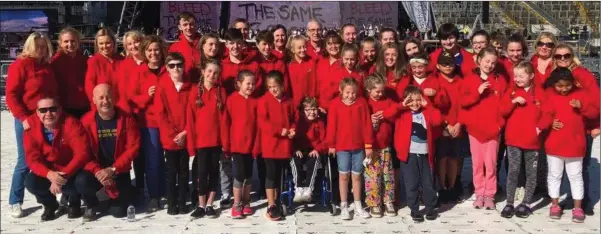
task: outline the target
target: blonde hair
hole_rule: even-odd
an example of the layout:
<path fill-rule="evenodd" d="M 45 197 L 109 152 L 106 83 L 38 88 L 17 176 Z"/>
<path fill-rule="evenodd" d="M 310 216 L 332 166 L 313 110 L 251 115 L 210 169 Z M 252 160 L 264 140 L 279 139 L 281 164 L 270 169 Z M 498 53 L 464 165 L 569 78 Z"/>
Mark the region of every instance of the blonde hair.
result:
<path fill-rule="evenodd" d="M 94 43 L 95 52 L 97 52 L 99 51 L 98 44 L 98 38 L 102 36 L 107 36 L 112 40 L 113 46 L 113 53 L 116 53 L 116 39 L 115 35 L 110 28 L 102 28 L 98 30 L 95 36 Z"/>
<path fill-rule="evenodd" d="M 541 42 L 540 41 L 544 38 L 546 38 L 551 39 L 552 43 L 554 43 L 556 46 L 558 43 L 558 41 L 556 37 L 553 33 L 549 32 L 541 32 L 537 38 L 535 43 Z M 536 47 L 535 50 L 536 52 Z"/>
<path fill-rule="evenodd" d="M 23 50 L 21 54 L 20 53 L 19 58 L 34 58 L 38 59 L 36 56 L 36 51 L 37 47 L 36 40 L 40 39 L 44 40 L 45 43 L 47 48 L 45 54 L 40 58 L 39 59 L 44 62 L 49 62 L 52 57 L 53 51 L 52 45 L 50 39 L 45 35 L 39 32 L 34 32 L 29 35 L 24 44 Z"/>
<path fill-rule="evenodd" d="M 65 34 L 69 34 L 73 35 L 76 39 L 78 43 L 78 45 L 81 40 L 82 35 L 81 34 L 79 31 L 71 27 L 65 27 L 59 32 L 58 41 L 60 45 L 61 37 Z"/>
<path fill-rule="evenodd" d="M 365 89 L 369 92 L 370 91 L 376 87 L 376 85 L 383 84 L 381 85 L 386 85 L 386 78 L 379 73 L 372 73 L 374 74 L 370 75 L 365 79 L 364 84 Z"/>
<path fill-rule="evenodd" d="M 128 37 L 132 37 L 133 40 L 141 42 L 143 40 L 144 36 L 140 31 L 136 30 L 130 30 L 124 34 L 122 41 L 123 43 L 123 47 L 126 47 L 126 41 Z M 124 51 L 126 56 L 130 55 L 126 48 Z"/>
<path fill-rule="evenodd" d="M 518 69 L 521 70 L 525 71 L 528 74 L 534 74 L 535 70 L 533 64 L 529 61 L 523 61 L 515 65 L 513 69 L 516 70 Z"/>
<path fill-rule="evenodd" d="M 557 50 L 560 49 L 568 49 L 570 53 L 572 56 L 572 63 L 568 68 L 572 71 L 575 67 L 583 65 L 582 64 L 582 63 L 576 56 L 573 49 L 569 45 L 564 43 L 559 43 L 561 44 L 556 45 L 552 52 L 552 57 L 555 55 Z M 553 57 L 553 69 L 555 69 L 557 67 L 555 59 Z"/>
<path fill-rule="evenodd" d="M 303 40 L 301 41 L 305 41 L 308 39 L 304 36 L 300 35 L 296 35 L 291 37 L 290 38 L 289 36 L 288 41 L 286 45 L 286 48 L 288 52 L 289 56 L 291 59 L 294 58 L 293 47 L 293 43 L 294 41 L 298 41 Z"/>

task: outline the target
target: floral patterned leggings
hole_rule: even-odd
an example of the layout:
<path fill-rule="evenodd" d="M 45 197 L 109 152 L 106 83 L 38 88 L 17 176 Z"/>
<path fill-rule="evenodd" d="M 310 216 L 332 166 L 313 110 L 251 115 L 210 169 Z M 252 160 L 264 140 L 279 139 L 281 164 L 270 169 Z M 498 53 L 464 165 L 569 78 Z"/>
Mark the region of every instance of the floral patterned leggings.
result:
<path fill-rule="evenodd" d="M 390 148 L 387 148 L 379 150 L 374 150 L 373 155 L 375 156 L 370 164 L 365 169 L 366 204 L 370 207 L 380 206 L 382 200 L 381 195 L 383 189 L 383 199 L 384 203 L 394 202 L 394 186 L 395 184 L 394 171 L 392 163 Z M 384 186 L 382 188 L 382 181 Z"/>

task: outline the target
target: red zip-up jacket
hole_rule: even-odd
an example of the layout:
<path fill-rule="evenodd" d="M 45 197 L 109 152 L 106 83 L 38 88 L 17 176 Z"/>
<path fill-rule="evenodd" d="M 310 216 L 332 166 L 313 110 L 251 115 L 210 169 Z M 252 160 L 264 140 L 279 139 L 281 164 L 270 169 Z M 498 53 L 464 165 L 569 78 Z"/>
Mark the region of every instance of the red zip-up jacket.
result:
<path fill-rule="evenodd" d="M 316 60 L 326 59 L 327 61 L 327 56 L 324 56 L 323 53 L 325 50 L 325 46 L 323 46 L 321 47 L 319 52 L 317 52 L 315 47 L 312 45 L 310 40 L 306 40 L 306 53 L 312 60 Z M 324 41 L 322 40 L 320 43 L 321 43 Z"/>
<path fill-rule="evenodd" d="M 254 153 L 253 148 L 257 141 L 257 100 L 251 97 L 246 98 L 237 92 L 236 92 L 228 97 L 226 104 L 226 110 L 224 119 L 225 129 L 221 134 L 223 134 L 222 139 L 224 140 L 223 145 L 224 152 L 246 154 L 250 154 Z"/>
<path fill-rule="evenodd" d="M 178 40 L 172 44 L 169 49 L 169 52 L 177 52 L 181 54 L 185 59 L 184 66 L 184 72 L 189 75 L 191 71 L 200 64 L 201 57 L 200 54 L 200 50 L 198 49 L 198 45 L 201 35 L 197 33 L 196 34 L 192 42 L 187 40 L 183 33 L 180 33 Z"/>
<path fill-rule="evenodd" d="M 260 72 L 260 67 L 257 61 L 255 56 L 249 56 L 242 53 L 239 65 L 232 62 L 228 56 L 222 60 L 221 79 L 221 85 L 225 90 L 227 95 L 229 95 L 236 91 L 236 78 L 238 74 L 241 70 L 250 70 L 255 76 L 255 87 L 257 87 L 253 93 L 254 98 L 260 92 L 258 87 L 264 86 Z"/>
<path fill-rule="evenodd" d="M 118 92 L 121 100 L 119 105 L 122 110 L 131 113 L 134 107 L 130 101 L 129 103 L 129 92 L 131 80 L 136 76 L 139 69 L 144 65 L 147 65 L 143 62 L 137 63 L 135 59 L 131 55 L 122 60 L 117 72 L 119 79 L 118 77 L 120 83 L 118 89 L 114 91 Z"/>
<path fill-rule="evenodd" d="M 548 104 L 545 97 L 544 90 L 532 85 L 528 91 L 523 88 L 514 87 L 507 90 L 502 99 L 500 111 L 502 115 L 506 120 L 505 135 L 505 141 L 508 146 L 512 146 L 527 150 L 538 150 L 541 145 L 540 138 L 536 130 L 538 128 L 542 131 L 548 127 L 552 122 L 546 106 Z M 522 105 L 518 104 L 513 104 L 512 100 L 517 97 L 521 97 L 526 100 L 526 104 Z"/>
<path fill-rule="evenodd" d="M 139 129 L 133 117 L 125 112 L 116 109 L 117 131 L 115 150 L 113 156 L 115 160 L 112 166 L 114 167 L 117 174 L 124 173 L 129 173 L 131 169 L 131 164 L 138 155 L 140 144 L 140 136 Z M 98 130 L 96 120 L 97 111 L 90 111 L 83 116 L 81 121 L 88 134 L 91 145 L 91 160 L 85 165 L 84 169 L 94 175 L 102 169 L 99 163 L 99 143 Z"/>
<path fill-rule="evenodd" d="M 531 57 L 531 62 L 533 66 L 535 73 L 535 84 L 539 87 L 543 87 L 544 83 L 548 79 L 550 75 L 553 70 L 553 61 L 549 62 L 545 70 L 545 74 L 542 74 L 538 69 L 538 60 L 539 56 L 535 54 Z"/>
<path fill-rule="evenodd" d="M 387 83 L 385 89 L 385 96 L 389 98 L 395 102 L 401 102 L 400 98 L 397 93 L 397 87 L 400 82 L 402 78 L 402 77 L 397 81 L 395 82 L 394 76 L 394 72 L 389 69 L 388 68 L 386 74 L 381 74 L 386 76 L 386 79 Z M 372 66 L 370 69 L 369 74 L 374 74 L 377 70 L 376 71 L 376 66 Z"/>
<path fill-rule="evenodd" d="M 600 96 L 601 92 L 594 76 L 588 69 L 582 66 L 577 66 L 572 69 L 572 73 L 575 79 L 575 86 L 581 88 L 586 92 L 588 97 L 590 97 L 593 104 L 598 106 L 601 105 L 599 102 L 601 98 Z M 593 129 L 599 128 L 601 121 L 599 117 L 592 119 L 585 119 L 585 125 L 588 133 Z"/>
<path fill-rule="evenodd" d="M 374 140 L 373 148 L 376 150 L 387 148 L 392 146 L 393 141 L 394 125 L 394 121 L 387 119 L 382 119 L 378 124 L 377 131 L 374 130 Z M 396 103 L 387 97 L 383 97 L 379 100 L 375 100 L 371 97 L 367 97 L 367 101 L 370 109 L 370 113 L 375 113 L 380 111 L 384 111 L 396 105 Z M 371 120 L 371 114 L 370 116 L 370 122 Z"/>
<path fill-rule="evenodd" d="M 486 142 L 499 136 L 501 128 L 504 126 L 505 122 L 500 113 L 500 105 L 501 99 L 506 90 L 506 79 L 500 75 L 491 72 L 485 81 L 477 74 L 472 74 L 465 78 L 461 90 L 461 98 L 460 102 L 464 111 L 462 116 L 468 133 L 477 139 L 481 142 Z M 481 95 L 478 91 L 478 87 L 486 81 L 490 82 L 490 85 Z"/>
<path fill-rule="evenodd" d="M 507 82 L 509 83 L 513 82 L 514 75 L 513 68 L 516 65 L 508 58 L 503 56 L 498 58 L 497 65 L 494 69 L 500 74 L 507 78 Z"/>
<path fill-rule="evenodd" d="M 567 157 L 584 157 L 586 152 L 585 125 L 585 120 L 591 118 L 598 118 L 599 114 L 599 106 L 592 103 L 591 100 L 583 90 L 576 89 L 565 96 L 559 95 L 553 90 L 546 91 L 547 97 L 547 101 L 552 104 L 550 114 L 552 119 L 556 119 L 564 125 L 560 130 L 549 129 L 549 134 L 545 141 L 545 150 L 548 155 Z M 582 108 L 578 110 L 569 105 L 569 101 L 574 100 L 580 100 Z"/>
<path fill-rule="evenodd" d="M 188 107 L 190 93 L 193 86 L 190 82 L 184 79 L 183 83 L 179 90 L 177 90 L 174 83 L 169 75 L 160 77 L 154 97 L 156 119 L 159 126 L 160 140 L 163 148 L 167 150 L 173 150 L 188 149 L 186 145 L 182 146 L 178 146 L 173 140 L 180 132 L 185 131 L 187 126 L 186 121 L 186 110 Z M 186 132 L 186 141 L 189 140 Z M 188 155 L 193 156 L 194 154 Z"/>
<path fill-rule="evenodd" d="M 438 109 L 444 108 L 448 108 L 449 103 L 448 96 L 445 90 L 441 86 L 436 74 L 429 74 L 421 84 L 418 84 L 414 77 L 410 76 L 404 76 L 396 87 L 396 91 L 399 98 L 404 96 L 404 92 L 407 87 L 411 85 L 418 87 L 423 93 L 424 89 L 430 88 L 436 91 L 435 96 L 431 97 L 424 94 L 424 96 L 428 98 L 428 101 L 434 105 Z"/>
<path fill-rule="evenodd" d="M 302 100 L 305 96 L 311 96 L 316 97 L 317 87 L 315 79 L 316 65 L 315 60 L 308 59 L 310 57 L 305 57 L 299 62 L 295 60 L 291 61 L 288 65 L 288 72 L 290 80 L 290 84 L 292 93 L 293 102 L 295 106 L 299 106 Z"/>
<path fill-rule="evenodd" d="M 331 102 L 338 97 L 340 92 L 339 89 L 340 82 L 345 78 L 349 77 L 354 79 L 359 84 L 357 91 L 357 97 L 364 97 L 365 90 L 363 83 L 364 83 L 365 75 L 362 71 L 353 71 L 349 72 L 346 68 L 342 67 L 338 67 L 331 71 L 332 76 L 328 77 L 330 81 L 327 83 L 328 87 L 324 87 L 320 93 L 320 98 L 324 104 L 322 107 L 327 110 Z"/>
<path fill-rule="evenodd" d="M 115 90 L 120 90 L 119 86 L 120 84 L 119 77 L 117 73 L 118 70 L 123 58 L 119 55 L 116 55 L 110 59 L 99 53 L 97 53 L 88 59 L 87 67 L 87 71 L 85 77 L 85 91 L 88 97 L 89 103 L 91 103 L 92 109 L 94 111 L 96 107 L 93 103 L 93 90 L 95 86 L 102 83 L 109 84 Z M 117 104 L 121 102 L 120 101 L 119 92 L 114 92 L 113 102 Z"/>
<path fill-rule="evenodd" d="M 461 111 L 460 101 L 461 97 L 460 90 L 463 84 L 463 80 L 460 76 L 456 75 L 453 77 L 451 81 L 448 80 L 438 73 L 437 74 L 437 78 L 439 82 L 442 89 L 444 89 L 446 93 L 449 100 L 449 105 L 446 106 L 446 108 L 440 108 L 441 115 L 443 119 L 443 125 L 454 125 L 458 123 L 462 123 L 460 118 L 462 109 Z"/>
<path fill-rule="evenodd" d="M 199 87 L 197 86 L 191 88 L 190 95 L 188 100 L 187 117 L 187 142 L 190 155 L 195 155 L 195 149 L 222 146 L 223 139 L 224 135 L 220 133 L 226 131 L 224 122 L 223 121 L 226 105 L 226 98 L 225 91 L 220 87 L 212 87 L 209 91 L 203 86 L 203 92 L 200 97 L 202 101 L 203 105 L 199 106 L 196 104 L 196 100 L 199 96 Z M 218 103 L 218 98 L 220 98 L 222 107 L 219 110 Z"/>
<path fill-rule="evenodd" d="M 463 77 L 466 77 L 472 74 L 474 70 L 477 66 L 473 59 L 473 55 L 469 52 L 463 48 L 459 48 L 459 50 L 463 58 L 462 62 L 460 66 L 460 71 L 456 71 Z M 437 71 L 436 65 L 437 65 L 438 58 L 443 51 L 443 48 L 438 48 L 433 52 L 429 54 L 429 63 L 427 69 L 429 71 Z"/>
<path fill-rule="evenodd" d="M 289 159 L 292 155 L 292 140 L 287 136 L 281 136 L 282 129 L 296 129 L 296 124 L 299 118 L 297 109 L 293 105 L 292 101 L 285 96 L 280 100 L 276 99 L 271 93 L 267 93 L 258 100 L 257 115 L 260 139 L 262 158 L 281 159 Z"/>
<path fill-rule="evenodd" d="M 58 90 L 62 107 L 67 109 L 88 110 L 90 109 L 90 102 L 88 102 L 84 86 L 88 57 L 84 55 L 79 49 L 73 57 L 60 50 L 51 58 L 50 65 L 55 75 L 58 86 Z"/>
<path fill-rule="evenodd" d="M 326 129 L 324 121 L 322 118 L 318 118 L 312 121 L 307 120 L 305 117 L 299 117 L 298 123 L 296 127 L 296 134 L 294 138 L 294 142 L 293 146 L 294 150 L 308 150 L 312 149 L 317 151 L 321 154 L 326 152 L 327 148 L 325 144 L 326 138 Z"/>
<path fill-rule="evenodd" d="M 281 51 L 278 51 L 274 49 L 272 51 L 272 55 L 276 57 L 278 60 L 282 60 L 283 61 L 286 56 L 286 52 L 285 50 L 280 52 Z"/>
<path fill-rule="evenodd" d="M 130 104 L 133 108 L 133 113 L 135 114 L 137 122 L 141 128 L 160 128 L 157 119 L 154 97 L 157 93 L 152 96 L 148 95 L 148 91 L 151 86 L 156 86 L 156 90 L 158 90 L 158 83 L 161 78 L 170 79 L 169 75 L 163 65 L 158 75 L 151 72 L 147 64 L 142 64 L 136 71 L 134 76 L 130 78 L 129 85 L 128 96 Z"/>
<path fill-rule="evenodd" d="M 72 176 L 78 171 L 83 168 L 90 159 L 90 146 L 87 133 L 84 127 L 78 119 L 64 114 L 58 119 L 57 128 L 53 130 L 53 140 L 51 144 L 47 142 L 43 132 L 44 126 L 37 115 L 33 114 L 27 118 L 31 129 L 24 132 L 24 146 L 27 165 L 34 174 L 46 178 L 49 171 L 59 171 L 64 173 L 67 178 Z"/>
<path fill-rule="evenodd" d="M 281 72 L 284 76 L 283 78 L 284 92 L 287 96 L 291 97 L 290 84 L 290 78 L 289 78 L 286 66 L 283 60 L 279 59 L 273 55 L 269 58 L 265 58 L 261 53 L 257 53 L 257 57 L 256 60 L 258 61 L 261 71 L 260 72 L 263 76 L 261 80 L 266 80 L 265 76 L 269 71 L 275 70 Z M 266 83 L 260 87 L 256 87 L 262 89 L 257 93 L 261 96 L 266 93 L 267 87 L 266 89 Z"/>
<path fill-rule="evenodd" d="M 366 60 L 362 60 L 361 64 L 360 65 L 360 70 L 367 74 L 371 75 L 372 74 L 372 70 L 375 71 L 375 62 L 367 62 Z"/>
<path fill-rule="evenodd" d="M 34 58 L 18 58 L 9 66 L 6 81 L 6 103 L 13 116 L 23 122 L 29 115 L 34 114 L 37 108 L 37 103 L 41 98 L 49 96 L 55 98 L 58 94 L 58 88 L 54 73 L 48 63 L 38 64 Z"/>
<path fill-rule="evenodd" d="M 372 148 L 374 140 L 373 139 L 374 136 L 369 107 L 365 99 L 363 98 L 357 98 L 355 102 L 349 106 L 343 103 L 341 98 L 335 100 L 331 103 L 327 118 L 327 126 L 326 141 L 328 148 L 335 148 L 337 152 L 342 151 L 359 150 L 367 148 Z"/>
<path fill-rule="evenodd" d="M 338 90 L 335 77 L 338 72 L 341 68 L 340 64 L 341 64 L 340 60 L 337 60 L 330 64 L 329 57 L 328 56 L 323 59 L 316 61 L 316 65 L 314 77 L 316 88 L 316 95 L 318 99 L 319 107 L 323 108 L 327 110 L 336 93 L 331 90 Z M 339 74 L 342 76 L 342 73 Z M 338 79 L 341 80 L 342 78 Z"/>

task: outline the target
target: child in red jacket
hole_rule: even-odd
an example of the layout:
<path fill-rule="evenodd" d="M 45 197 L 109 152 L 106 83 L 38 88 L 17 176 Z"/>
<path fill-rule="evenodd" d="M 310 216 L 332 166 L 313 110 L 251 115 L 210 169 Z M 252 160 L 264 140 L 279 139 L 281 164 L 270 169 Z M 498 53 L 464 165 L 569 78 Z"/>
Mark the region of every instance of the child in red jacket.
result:
<path fill-rule="evenodd" d="M 438 109 L 445 108 L 448 106 L 448 98 L 445 90 L 441 88 L 439 81 L 435 76 L 435 73 L 429 75 L 427 71 L 428 61 L 426 55 L 416 55 L 410 59 L 409 64 L 411 71 L 410 75 L 404 76 L 399 82 L 396 88 L 397 94 L 400 98 L 402 96 L 407 86 L 412 85 L 418 87 L 428 99 L 428 102 Z"/>
<path fill-rule="evenodd" d="M 259 65 L 256 60 L 256 56 L 251 53 L 244 53 L 242 46 L 246 43 L 243 39 L 243 36 L 240 30 L 231 28 L 225 32 L 224 39 L 226 41 L 225 45 L 229 51 L 229 55 L 222 60 L 223 69 L 221 73 L 221 84 L 228 95 L 236 91 L 236 78 L 240 71 L 245 70 L 251 71 L 255 77 L 256 87 L 260 87 L 262 84 Z M 257 97 L 258 94 L 255 88 L 255 93 L 253 93 L 253 97 Z"/>
<path fill-rule="evenodd" d="M 494 198 L 497 188 L 496 172 L 497 154 L 499 144 L 500 132 L 504 125 L 504 121 L 499 112 L 501 98 L 506 90 L 506 79 L 495 72 L 495 68 L 498 58 L 497 50 L 489 47 L 481 50 L 477 57 L 478 67 L 473 73 L 464 79 L 464 84 L 461 88 L 461 98 L 460 102 L 464 111 L 462 117 L 464 120 L 469 137 L 473 166 L 473 181 L 475 189 L 476 199 L 472 205 L 477 209 L 484 207 L 491 209 L 495 208 Z"/>
<path fill-rule="evenodd" d="M 258 51 L 256 54 L 256 61 L 258 62 L 261 69 L 261 74 L 263 74 L 262 80 L 265 80 L 265 74 L 273 70 L 279 71 L 284 75 L 283 82 L 284 91 L 284 95 L 290 97 L 290 83 L 285 63 L 282 59 L 279 59 L 274 55 L 273 50 L 274 39 L 273 34 L 269 31 L 265 30 L 259 32 L 256 37 L 256 43 Z M 266 91 L 264 86 L 254 93 L 258 93 L 262 96 Z"/>
<path fill-rule="evenodd" d="M 377 56 L 377 43 L 375 38 L 373 37 L 367 37 L 361 41 L 360 48 L 361 52 L 360 57 L 360 70 L 364 72 L 365 73 L 369 73 L 369 72 L 375 65 L 376 60 Z"/>
<path fill-rule="evenodd" d="M 234 202 L 231 212 L 231 217 L 235 219 L 239 219 L 253 214 L 250 204 L 251 181 L 254 161 L 253 156 L 253 146 L 258 145 L 257 132 L 257 100 L 251 97 L 255 88 L 255 74 L 249 70 L 241 70 L 236 77 L 236 85 L 238 91 L 229 96 L 226 102 L 226 108 L 224 120 L 225 127 L 221 134 L 225 135 L 221 138 L 224 140 L 223 145 L 224 152 L 232 157 L 234 166 Z"/>
<path fill-rule="evenodd" d="M 324 121 L 319 115 L 317 99 L 313 97 L 305 97 L 300 107 L 300 112 L 303 112 L 303 118 L 299 118 L 296 130 L 293 147 L 295 151 L 291 166 L 293 174 L 295 187 L 295 191 L 294 202 L 310 202 L 311 200 L 314 183 L 317 172 L 317 165 L 321 155 L 325 152 L 325 137 L 326 131 Z M 301 169 L 306 166 L 306 171 Z"/>
<path fill-rule="evenodd" d="M 319 83 L 328 87 L 320 87 L 321 100 L 326 103 L 322 106 L 326 109 L 333 100 L 338 97 L 339 92 L 338 88 L 340 81 L 347 77 L 355 79 L 359 85 L 357 93 L 358 97 L 363 97 L 363 86 L 365 73 L 360 70 L 358 66 L 358 49 L 356 45 L 352 44 L 345 44 L 342 48 L 340 62 L 336 62 L 340 64 L 332 68 L 330 77 L 323 77 L 320 79 L 326 79 L 330 80 L 326 82 L 322 80 Z"/>
<path fill-rule="evenodd" d="M 278 71 L 271 71 L 265 75 L 268 92 L 258 101 L 257 114 L 258 125 L 260 129 L 260 140 L 262 157 L 264 158 L 266 174 L 265 186 L 268 205 L 266 216 L 270 220 L 275 221 L 281 219 L 281 212 L 276 205 L 276 201 L 278 196 L 276 188 L 280 188 L 280 181 L 282 170 L 289 161 L 292 154 L 292 140 L 296 133 L 296 123 L 298 118 L 298 114 L 291 100 L 283 94 L 283 74 Z"/>
<path fill-rule="evenodd" d="M 186 198 L 188 190 L 188 183 L 189 177 L 188 172 L 190 155 L 187 150 L 186 143 L 187 138 L 186 123 L 186 110 L 188 107 L 189 94 L 192 87 L 190 81 L 184 78 L 184 59 L 182 55 L 178 53 L 171 53 L 166 58 L 166 65 L 169 75 L 159 80 L 154 98 L 156 103 L 155 107 L 159 126 L 160 140 L 164 150 L 165 154 L 167 169 L 167 178 L 168 194 L 167 198 L 169 215 L 187 214 Z"/>
<path fill-rule="evenodd" d="M 561 219 L 562 210 L 559 204 L 560 189 L 564 168 L 569 178 L 572 196 L 574 200 L 574 208 L 572 211 L 572 221 L 578 223 L 584 222 L 585 216 L 582 207 L 582 201 L 585 192 L 582 174 L 583 158 L 585 154 L 585 120 L 595 118 L 599 116 L 599 106 L 586 95 L 586 92 L 574 86 L 574 78 L 570 70 L 567 68 L 560 67 L 555 69 L 547 80 L 544 86 L 548 89 L 547 96 L 547 101 L 554 104 L 550 106 L 550 115 L 552 120 L 552 124 L 547 123 L 546 126 L 551 125 L 548 136 L 545 141 L 545 150 L 547 154 L 548 172 L 547 176 L 549 195 L 552 200 L 552 205 L 550 209 L 550 218 L 555 219 Z"/>
<path fill-rule="evenodd" d="M 346 221 L 351 219 L 347 202 L 349 175 L 352 171 L 352 180 L 354 204 L 355 216 L 366 218 L 371 217 L 369 213 L 362 208 L 361 197 L 361 177 L 363 169 L 363 159 L 372 157 L 372 152 L 373 132 L 369 109 L 365 99 L 361 98 L 357 98 L 358 83 L 352 78 L 344 78 L 340 84 L 340 98 L 333 101 L 328 112 L 327 138 L 328 150 L 329 155 L 333 155 L 337 158 L 339 175 L 339 184 L 341 204 L 341 218 Z"/>

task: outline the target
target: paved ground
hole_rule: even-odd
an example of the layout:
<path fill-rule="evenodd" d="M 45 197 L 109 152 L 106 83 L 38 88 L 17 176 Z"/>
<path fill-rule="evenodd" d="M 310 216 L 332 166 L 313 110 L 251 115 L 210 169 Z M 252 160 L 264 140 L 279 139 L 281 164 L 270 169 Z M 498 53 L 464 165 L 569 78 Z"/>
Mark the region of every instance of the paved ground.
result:
<path fill-rule="evenodd" d="M 465 202 L 454 206 L 442 206 L 439 220 L 415 224 L 410 218 L 408 208 L 402 208 L 399 212 L 399 216 L 365 220 L 359 218 L 352 221 L 342 221 L 337 217 L 331 217 L 327 211 L 311 207 L 307 210 L 301 209 L 281 222 L 269 222 L 263 216 L 266 210 L 264 201 L 253 202 L 253 206 L 260 207 L 253 216 L 242 220 L 232 220 L 229 216 L 229 210 L 223 211 L 217 220 L 201 219 L 190 222 L 188 215 L 168 216 L 165 209 L 153 214 L 138 213 L 136 217 L 139 221 L 131 223 L 110 217 L 103 217 L 94 222 L 82 224 L 81 219 L 69 220 L 64 216 L 52 222 L 40 222 L 41 208 L 32 195 L 26 192 L 24 207 L 28 215 L 20 219 L 11 218 L 8 213 L 8 196 L 13 170 L 16 160 L 16 149 L 12 116 L 7 111 L 1 111 L 1 169 L 0 198 L 1 212 L 0 233 L 7 233 L 200 233 L 366 233 L 559 233 L 600 233 L 599 202 L 599 137 L 594 142 L 594 154 L 590 171 L 594 186 L 590 191 L 596 202 L 595 210 L 596 214 L 587 218 L 584 224 L 575 224 L 570 221 L 571 215 L 568 211 L 562 220 L 551 220 L 547 218 L 548 205 L 539 199 L 536 206 L 540 207 L 529 219 L 504 219 L 498 214 L 504 205 L 503 199 L 497 205 L 498 211 L 475 210 L 471 208 L 472 197 Z"/>

